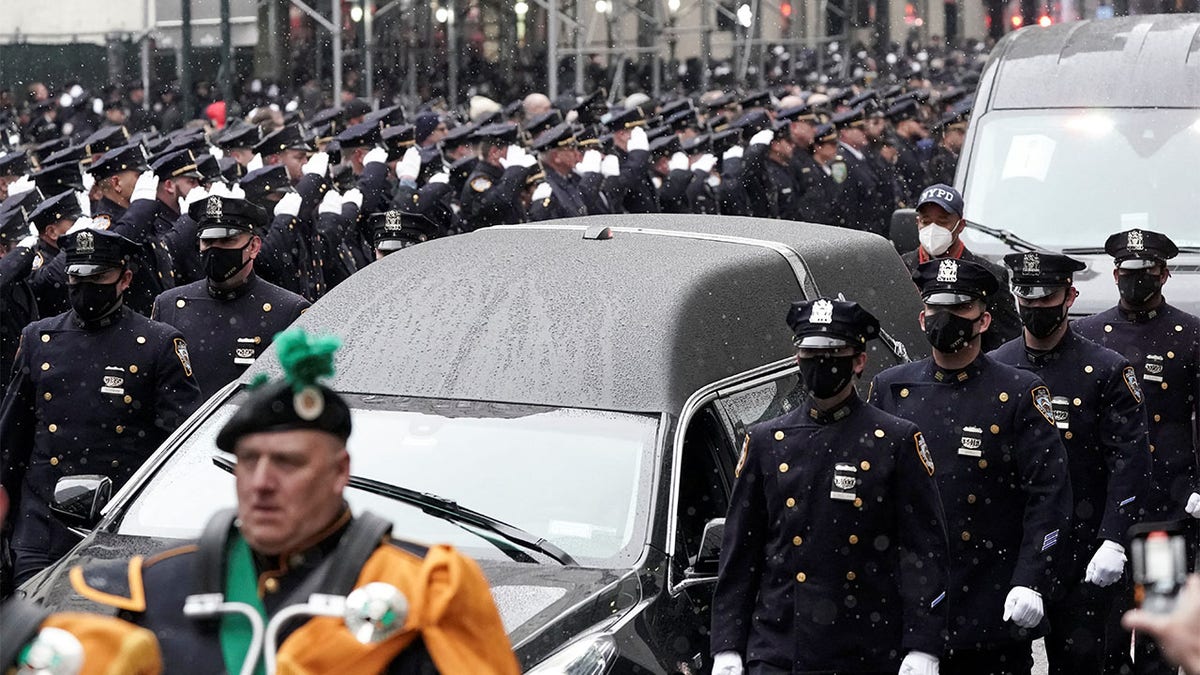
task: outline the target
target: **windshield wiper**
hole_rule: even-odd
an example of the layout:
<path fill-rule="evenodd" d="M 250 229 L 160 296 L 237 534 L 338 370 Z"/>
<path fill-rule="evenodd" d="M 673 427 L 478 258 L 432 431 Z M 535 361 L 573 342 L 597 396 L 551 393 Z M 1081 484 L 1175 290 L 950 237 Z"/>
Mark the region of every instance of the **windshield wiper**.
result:
<path fill-rule="evenodd" d="M 1043 251 L 1047 249 L 1020 237 L 1007 230 L 993 228 L 974 222 L 964 220 L 966 226 L 988 235 L 1000 241 L 1016 252 L 1037 251 Z"/>
<path fill-rule="evenodd" d="M 1079 254 L 1084 255 L 1097 254 L 1105 254 L 1106 252 L 1103 247 L 1068 247 L 1061 250 L 1062 254 Z"/>
<path fill-rule="evenodd" d="M 460 525 L 467 525 L 497 535 L 507 541 L 541 553 L 564 565 L 574 566 L 579 565 L 569 554 L 552 543 L 517 527 L 460 505 L 450 499 L 358 476 L 351 475 L 348 483 L 350 487 L 415 506 L 429 515 Z M 215 465 L 233 474 L 234 461 L 218 455 L 211 459 Z M 537 562 L 527 556 L 515 557 L 520 562 Z M 507 550 L 489 537 L 485 537 L 503 550 Z"/>

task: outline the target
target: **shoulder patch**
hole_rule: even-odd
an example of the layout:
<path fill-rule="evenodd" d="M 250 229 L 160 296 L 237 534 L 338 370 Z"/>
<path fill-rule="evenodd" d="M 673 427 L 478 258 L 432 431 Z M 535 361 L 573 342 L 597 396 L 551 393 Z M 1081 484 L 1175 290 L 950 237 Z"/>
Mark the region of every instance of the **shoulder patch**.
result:
<path fill-rule="evenodd" d="M 478 176 L 470 182 L 470 187 L 477 192 L 483 192 L 492 187 L 492 182 L 487 176 Z"/>
<path fill-rule="evenodd" d="M 32 263 L 31 270 L 36 270 L 42 267 L 45 262 L 45 257 L 42 251 L 38 251 L 33 258 Z"/>
<path fill-rule="evenodd" d="M 183 368 L 186 376 L 191 377 L 193 372 L 186 342 L 183 338 L 174 338 L 173 342 L 175 353 Z"/>
<path fill-rule="evenodd" d="M 739 478 L 745 466 L 748 456 L 748 452 L 750 440 L 749 434 L 747 434 L 744 441 L 742 451 L 735 469 L 735 478 Z"/>
<path fill-rule="evenodd" d="M 143 612 L 146 607 L 142 573 L 143 557 L 135 556 L 127 561 L 106 561 L 88 569 L 78 565 L 70 570 L 69 577 L 72 588 L 82 597 L 93 602 L 118 609 L 133 612 Z"/>
<path fill-rule="evenodd" d="M 1137 379 L 1135 369 L 1131 366 L 1126 366 L 1122 373 L 1124 381 L 1130 392 L 1138 403 L 1143 402 L 1143 394 Z"/>
<path fill-rule="evenodd" d="M 111 217 L 108 215 L 100 215 L 92 218 L 92 227 L 103 230 L 108 230 L 111 226 Z"/>
<path fill-rule="evenodd" d="M 1051 396 L 1048 387 L 1043 385 L 1032 388 L 1031 392 L 1034 406 L 1038 411 L 1051 425 L 1055 425 Z"/>
<path fill-rule="evenodd" d="M 933 477 L 935 470 L 932 455 L 922 434 L 919 431 L 914 434 L 914 439 L 917 455 L 929 475 Z"/>

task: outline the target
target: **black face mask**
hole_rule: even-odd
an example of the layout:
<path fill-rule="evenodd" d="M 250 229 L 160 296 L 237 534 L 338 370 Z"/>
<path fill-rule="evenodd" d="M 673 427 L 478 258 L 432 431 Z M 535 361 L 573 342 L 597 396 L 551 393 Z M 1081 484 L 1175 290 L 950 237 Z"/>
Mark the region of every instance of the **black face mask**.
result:
<path fill-rule="evenodd" d="M 1159 276 L 1155 276 L 1143 271 L 1131 273 L 1119 274 L 1117 281 L 1118 288 L 1121 298 L 1130 304 L 1139 305 L 1146 303 L 1160 291 L 1162 284 Z"/>
<path fill-rule="evenodd" d="M 243 261 L 243 251 L 250 245 L 248 241 L 245 246 L 235 249 L 211 247 L 201 252 L 201 259 L 206 275 L 210 280 L 218 283 L 227 281 L 237 274 L 247 265 L 249 261 Z"/>
<path fill-rule="evenodd" d="M 957 352 L 967 345 L 969 341 L 978 335 L 974 330 L 975 323 L 979 321 L 982 315 L 974 318 L 961 317 L 949 311 L 940 311 L 935 313 L 925 315 L 925 333 L 930 344 L 939 351 L 946 353 Z"/>
<path fill-rule="evenodd" d="M 1018 305 L 1018 313 L 1024 326 L 1032 336 L 1039 339 L 1048 337 L 1059 327 L 1064 319 L 1065 311 L 1065 303 L 1050 307 L 1031 307 L 1022 305 Z"/>
<path fill-rule="evenodd" d="M 84 321 L 95 321 L 105 316 L 118 307 L 121 301 L 121 297 L 117 290 L 117 282 L 102 284 L 84 282 L 68 286 L 68 292 L 70 304 L 80 319 Z"/>
<path fill-rule="evenodd" d="M 854 376 L 853 362 L 854 355 L 832 357 L 798 358 L 799 372 L 802 379 L 812 396 L 824 399 L 831 398 L 847 386 Z"/>

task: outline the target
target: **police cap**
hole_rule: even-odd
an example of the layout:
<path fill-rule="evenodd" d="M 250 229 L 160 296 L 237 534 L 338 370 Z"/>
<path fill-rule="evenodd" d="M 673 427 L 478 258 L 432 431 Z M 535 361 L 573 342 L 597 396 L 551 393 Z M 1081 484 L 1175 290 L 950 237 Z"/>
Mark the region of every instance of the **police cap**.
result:
<path fill-rule="evenodd" d="M 231 184 L 238 184 L 242 178 L 246 175 L 246 170 L 244 166 L 231 157 L 224 157 L 217 161 L 220 168 L 220 177 L 225 181 Z"/>
<path fill-rule="evenodd" d="M 765 110 L 757 109 L 742 114 L 731 126 L 731 128 L 743 129 L 745 134 L 751 136 L 759 131 L 772 128 L 772 122 L 770 117 Z"/>
<path fill-rule="evenodd" d="M 1132 229 L 1108 236 L 1104 248 L 1106 253 L 1114 258 L 1117 267 L 1127 269 L 1144 269 L 1173 258 L 1178 254 L 1178 247 L 1170 238 L 1161 233 L 1140 229 Z"/>
<path fill-rule="evenodd" d="M 1004 263 L 1011 271 L 1011 278 L 1014 294 L 1018 297 L 1031 300 L 1050 296 L 1059 289 L 1071 286 L 1074 273 L 1086 269 L 1086 265 L 1082 262 L 1065 255 L 1038 251 L 1032 251 L 1024 253 L 1014 253 L 1004 256 Z"/>
<path fill-rule="evenodd" d="M 885 115 L 891 122 L 898 123 L 902 121 L 918 119 L 919 115 L 919 104 L 915 99 L 909 98 L 898 101 L 889 106 Z"/>
<path fill-rule="evenodd" d="M 0 156 L 0 176 L 20 176 L 28 172 L 30 165 L 28 155 L 23 151 L 14 151 Z"/>
<path fill-rule="evenodd" d="M 39 190 L 44 194 L 56 194 L 68 189 L 77 190 L 83 190 L 82 176 L 78 162 L 65 162 L 54 165 L 45 165 L 40 169 L 31 174 L 31 178 Z"/>
<path fill-rule="evenodd" d="M 153 161 L 151 167 L 157 177 L 161 180 L 184 177 L 194 178 L 200 180 L 204 178 L 199 169 L 195 155 L 190 149 L 181 149 L 166 153 Z"/>
<path fill-rule="evenodd" d="M 76 276 L 93 276 L 114 269 L 123 269 L 130 258 L 137 254 L 137 246 L 133 242 L 114 232 L 92 228 L 84 228 L 75 232 L 62 235 L 57 240 L 58 248 L 65 254 L 66 273 Z"/>
<path fill-rule="evenodd" d="M 916 206 L 917 210 L 927 204 L 934 204 L 948 212 L 961 217 L 964 211 L 964 200 L 960 192 L 953 187 L 945 184 L 935 184 L 922 190 Z"/>
<path fill-rule="evenodd" d="M 714 155 L 720 156 L 727 150 L 741 142 L 741 129 L 729 129 L 723 131 L 717 132 L 710 135 L 711 151 Z"/>
<path fill-rule="evenodd" d="M 840 130 L 850 128 L 861 127 L 865 123 L 866 117 L 866 110 L 862 107 L 856 107 L 835 115 L 832 119 L 832 124 Z"/>
<path fill-rule="evenodd" d="M 476 132 L 476 136 L 481 141 L 497 145 L 502 145 L 516 143 L 518 136 L 518 128 L 515 124 L 507 123 L 490 124 L 480 128 Z"/>
<path fill-rule="evenodd" d="M 244 149 L 254 148 L 262 140 L 261 127 L 253 125 L 240 120 L 236 120 L 217 135 L 212 143 L 223 150 Z"/>
<path fill-rule="evenodd" d="M 28 217 L 41 200 L 40 192 L 35 189 L 11 196 L 0 203 L 0 242 L 10 244 L 18 242 L 30 233 Z"/>
<path fill-rule="evenodd" d="M 813 349 L 837 349 L 849 346 L 861 351 L 865 348 L 866 342 L 878 336 L 880 323 L 873 315 L 855 302 L 822 297 L 811 301 L 801 301 L 793 303 L 787 315 L 787 322 L 794 334 L 793 344 L 798 348 Z"/>
<path fill-rule="evenodd" d="M 254 233 L 256 229 L 263 228 L 268 224 L 268 216 L 263 208 L 245 199 L 224 196 L 215 194 L 190 205 L 188 215 L 198 224 L 197 239 L 222 239 L 242 233 Z"/>
<path fill-rule="evenodd" d="M 664 125 L 673 131 L 678 132 L 693 126 L 697 123 L 697 111 L 693 108 L 689 108 L 674 113 L 664 119 Z"/>
<path fill-rule="evenodd" d="M 930 260 L 921 264 L 913 271 L 912 278 L 920 290 L 924 303 L 928 305 L 956 305 L 973 300 L 985 300 L 995 294 L 999 289 L 999 282 L 990 271 L 978 263 L 952 258 Z"/>
<path fill-rule="evenodd" d="M 388 161 L 399 160 L 407 149 L 415 145 L 415 131 L 413 125 L 392 126 L 383 128 L 380 133 L 381 142 L 388 152 Z"/>
<path fill-rule="evenodd" d="M 181 129 L 169 134 L 170 142 L 166 149 L 162 153 L 173 152 L 182 149 L 192 150 L 193 156 L 208 151 L 208 142 L 207 137 L 203 129 Z"/>
<path fill-rule="evenodd" d="M 90 163 L 95 155 L 101 155 L 115 148 L 128 144 L 130 140 L 130 135 L 124 126 L 108 126 L 98 130 L 86 138 L 83 143 L 83 152 L 86 156 L 85 163 Z"/>
<path fill-rule="evenodd" d="M 289 150 L 299 150 L 308 152 L 314 149 L 310 141 L 298 123 L 293 123 L 284 126 L 265 136 L 258 144 L 253 147 L 254 152 L 265 157 Z"/>
<path fill-rule="evenodd" d="M 561 113 L 555 109 L 550 111 L 537 115 L 526 123 L 523 130 L 530 138 L 537 138 L 544 132 L 549 129 L 562 125 L 563 121 Z"/>
<path fill-rule="evenodd" d="M 832 123 L 826 123 L 818 126 L 814 132 L 814 144 L 834 143 L 838 143 L 838 130 Z"/>
<path fill-rule="evenodd" d="M 647 122 L 647 118 L 645 112 L 639 107 L 636 106 L 628 108 L 615 108 L 601 118 L 601 124 L 608 130 L 614 132 L 620 130 L 629 129 L 639 126 L 644 126 Z"/>
<path fill-rule="evenodd" d="M 307 121 L 308 126 L 313 129 L 330 126 L 335 134 L 339 131 L 345 128 L 346 108 L 339 109 L 330 107 L 320 111 Z"/>
<path fill-rule="evenodd" d="M 67 190 L 58 193 L 40 202 L 28 215 L 28 222 L 35 226 L 39 233 L 44 231 L 50 225 L 66 220 L 75 220 L 83 215 L 78 199 L 74 191 Z"/>
<path fill-rule="evenodd" d="M 473 155 L 468 155 L 455 161 L 449 168 L 450 182 L 455 188 L 455 193 L 460 193 L 470 175 L 474 170 L 479 161 L 477 157 Z"/>
<path fill-rule="evenodd" d="M 393 105 L 366 114 L 363 118 L 363 122 L 368 122 L 378 124 L 387 127 L 404 124 L 405 120 L 403 111 L 400 105 Z"/>
<path fill-rule="evenodd" d="M 965 130 L 967 126 L 971 112 L 971 106 L 969 101 L 967 104 L 957 106 L 941 117 L 936 125 L 935 130 L 941 132 L 953 130 Z"/>
<path fill-rule="evenodd" d="M 475 142 L 474 134 L 476 127 L 472 124 L 461 124 L 450 128 L 441 141 L 441 145 L 444 150 L 451 150 Z"/>
<path fill-rule="evenodd" d="M 200 181 L 206 183 L 212 182 L 221 178 L 221 166 L 219 162 L 215 157 L 208 153 L 204 153 L 196 157 L 195 160 Z"/>
<path fill-rule="evenodd" d="M 670 134 L 655 139 L 650 143 L 649 150 L 652 157 L 668 157 L 682 149 L 679 137 L 674 134 Z"/>
<path fill-rule="evenodd" d="M 342 109 L 344 115 L 340 118 L 348 122 L 357 118 L 364 117 L 372 112 L 371 104 L 364 100 L 356 97 L 347 102 Z M 310 121 L 310 125 L 314 125 L 318 123 L 314 117 L 314 120 Z"/>
<path fill-rule="evenodd" d="M 781 109 L 777 112 L 776 119 L 786 120 L 790 122 L 808 121 L 809 122 L 818 122 L 818 113 L 815 107 L 806 104 L 802 104 Z"/>
<path fill-rule="evenodd" d="M 426 241 L 437 236 L 438 227 L 435 222 L 422 213 L 414 211 L 389 210 L 371 215 L 368 221 L 373 233 L 375 246 L 379 251 L 390 252 Z"/>
<path fill-rule="evenodd" d="M 744 111 L 752 108 L 762 108 L 771 106 L 771 95 L 769 91 L 765 91 L 754 92 L 749 94 L 740 100 L 739 104 Z"/>
<path fill-rule="evenodd" d="M 48 165 L 53 165 L 68 162 L 81 163 L 86 164 L 85 160 L 90 161 L 91 155 L 85 155 L 85 148 L 83 144 L 78 145 L 73 145 L 58 151 L 45 158 L 43 164 Z"/>
<path fill-rule="evenodd" d="M 109 150 L 91 165 L 88 171 L 98 180 L 113 176 L 123 172 L 131 171 L 139 173 L 148 169 L 145 151 L 140 144 L 130 144 Z"/>
<path fill-rule="evenodd" d="M 372 146 L 382 141 L 381 130 L 377 123 L 362 122 L 349 127 L 334 137 L 341 148 L 350 148 Z"/>
<path fill-rule="evenodd" d="M 674 115 L 689 110 L 694 110 L 689 98 L 678 98 L 664 103 L 659 109 L 659 118 L 666 119 Z"/>
<path fill-rule="evenodd" d="M 709 112 L 714 111 L 736 104 L 738 98 L 731 92 L 709 92 L 701 96 L 700 103 L 701 108 Z"/>
<path fill-rule="evenodd" d="M 581 149 L 586 148 L 594 148 L 600 144 L 600 137 L 594 125 L 588 127 L 575 127 L 574 133 L 577 144 Z"/>
<path fill-rule="evenodd" d="M 70 143 L 70 139 L 65 136 L 60 136 L 39 144 L 35 146 L 32 153 L 34 157 L 38 158 L 39 162 L 44 158 L 49 156 L 54 153 L 67 147 Z"/>
<path fill-rule="evenodd" d="M 709 134 L 700 134 L 681 142 L 681 150 L 690 155 L 702 154 L 710 151 L 711 145 Z"/>
<path fill-rule="evenodd" d="M 535 139 L 532 144 L 532 149 L 541 152 L 550 150 L 561 147 L 575 147 L 576 141 L 573 129 L 570 124 L 563 123 L 545 130 L 539 135 Z"/>
<path fill-rule="evenodd" d="M 285 192 L 291 188 L 291 183 L 287 173 L 286 167 L 281 164 L 265 166 L 246 173 L 238 183 L 242 188 L 246 195 L 253 197 L 279 192 Z"/>

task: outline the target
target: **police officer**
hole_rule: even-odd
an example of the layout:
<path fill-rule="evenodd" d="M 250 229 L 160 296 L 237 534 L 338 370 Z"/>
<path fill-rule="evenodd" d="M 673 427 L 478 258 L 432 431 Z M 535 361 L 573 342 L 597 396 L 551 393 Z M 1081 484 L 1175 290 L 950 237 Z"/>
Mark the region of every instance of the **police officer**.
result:
<path fill-rule="evenodd" d="M 423 213 L 412 211 L 402 211 L 393 209 L 379 214 L 372 215 L 369 220 L 374 233 L 374 248 L 378 260 L 394 252 L 429 240 L 438 236 L 439 226 Z"/>
<path fill-rule="evenodd" d="M 965 138 L 965 131 L 968 125 L 971 108 L 970 102 L 957 106 L 939 119 L 935 132 L 939 141 L 928 162 L 927 173 L 929 180 L 936 183 L 953 184 L 959 157 Z"/>
<path fill-rule="evenodd" d="M 648 121 L 646 113 L 637 106 L 628 108 L 618 108 L 606 115 L 603 125 L 611 133 L 612 155 L 617 158 L 619 173 L 606 181 L 605 191 L 611 212 L 640 213 L 656 213 L 660 211 L 656 191 L 649 173 L 650 156 L 649 151 L 649 139 L 644 128 Z"/>
<path fill-rule="evenodd" d="M 726 522 L 719 575 L 713 603 L 711 645 L 715 675 L 758 673 L 936 673 L 945 627 L 946 529 L 934 479 L 935 463 L 917 426 L 861 401 L 853 384 L 866 367 L 866 342 L 879 334 L 878 320 L 856 303 L 823 298 L 794 303 L 786 319 L 794 332 L 800 374 L 809 393 L 806 403 L 789 414 L 751 426 L 740 458 Z"/>
<path fill-rule="evenodd" d="M 528 170 L 536 164 L 536 158 L 526 154 L 516 143 L 517 137 L 517 126 L 510 124 L 496 124 L 483 127 L 476 133 L 481 140 L 479 160 L 468 178 L 460 196 L 462 225 L 466 231 L 499 224 L 523 222 L 524 218 L 523 210 L 518 203 L 518 194 L 521 189 Z"/>
<path fill-rule="evenodd" d="M 190 207 L 190 217 L 197 222 L 200 253 L 206 279 L 164 292 L 155 301 L 151 317 L 178 329 L 188 341 L 197 381 L 203 394 L 208 397 L 239 376 L 270 344 L 275 334 L 286 328 L 311 304 L 304 298 L 259 278 L 254 271 L 254 263 L 261 250 L 262 242 L 256 231 L 266 224 L 266 212 L 243 199 L 213 195 Z"/>
<path fill-rule="evenodd" d="M 38 203 L 28 215 L 28 222 L 37 230 L 38 238 L 32 249 L 33 255 L 30 271 L 29 284 L 36 297 L 40 316 L 45 317 L 60 314 L 69 308 L 66 283 L 66 276 L 61 267 L 51 264 L 59 254 L 58 241 L 82 214 L 75 192 L 68 190 L 52 196 Z"/>
<path fill-rule="evenodd" d="M 925 304 L 919 320 L 933 350 L 930 358 L 890 368 L 874 378 L 871 401 L 886 411 L 919 423 L 931 451 L 949 532 L 950 559 L 948 651 L 940 670 L 949 675 L 1028 674 L 1032 668 L 1031 641 L 1044 632 L 1044 598 L 1053 591 L 1059 556 L 1064 554 L 1058 538 L 1068 533 L 1071 499 L 1066 453 L 1053 422 L 1052 395 L 1044 383 L 1033 374 L 999 363 L 982 353 L 980 339 L 992 323 L 985 299 L 999 290 L 996 278 L 979 264 L 950 258 L 922 263 L 913 274 Z"/>
<path fill-rule="evenodd" d="M 790 126 L 787 122 L 781 121 L 773 125 L 773 135 L 768 144 L 765 167 L 771 189 L 775 199 L 775 217 L 787 220 L 800 220 L 800 200 L 803 194 L 803 188 L 796 176 L 793 162 L 794 148 Z"/>
<path fill-rule="evenodd" d="M 1127 588 L 1117 583 L 1124 573 L 1126 532 L 1136 522 L 1141 501 L 1149 489 L 1150 457 L 1142 392 L 1134 370 L 1124 357 L 1076 334 L 1066 319 L 1078 293 L 1072 284 L 1073 275 L 1087 268 L 1084 263 L 1060 254 L 1030 252 L 1009 254 L 1003 260 L 1011 272 L 1024 329 L 1022 339 L 1013 340 L 991 353 L 996 361 L 1035 373 L 1050 388 L 1055 421 L 1067 452 L 1074 504 L 1071 528 L 1060 544 L 1070 555 L 1062 563 L 1063 579 L 1059 595 L 1046 605 L 1051 628 L 1045 644 L 1052 674 L 1115 672 L 1129 646 L 1128 636 L 1122 638 L 1113 609 Z M 1106 655 L 1110 670 L 1105 671 Z"/>
<path fill-rule="evenodd" d="M 890 186 L 880 172 L 876 162 L 867 153 L 869 145 L 866 129 L 867 114 L 864 108 L 860 107 L 834 116 L 833 123 L 839 131 L 840 143 L 840 155 L 845 167 L 844 171 L 835 168 L 834 179 L 839 185 L 838 200 L 834 207 L 838 226 L 879 234 L 886 235 L 894 205 Z"/>
<path fill-rule="evenodd" d="M 8 376 L 12 371 L 13 360 L 18 347 L 19 338 L 24 326 L 38 318 L 38 310 L 35 296 L 27 281 L 33 258 L 33 248 L 38 238 L 31 234 L 25 217 L 27 212 L 21 197 L 33 202 L 37 197 L 36 191 L 29 191 L 13 198 L 17 205 L 5 211 L 0 211 L 0 399 L 6 389 Z"/>
<path fill-rule="evenodd" d="M 574 173 L 574 168 L 582 160 L 572 127 L 564 123 L 543 131 L 534 141 L 532 146 L 545 170 L 545 183 L 551 192 L 548 196 L 534 195 L 530 208 L 530 220 L 535 221 L 588 215 L 583 195 L 578 185 L 578 175 Z"/>
<path fill-rule="evenodd" d="M 998 290 L 986 299 L 988 312 L 992 315 L 991 328 L 983 335 L 983 350 L 987 353 L 1021 334 L 1021 325 L 1008 284 L 1008 274 L 1005 268 L 975 254 L 966 248 L 960 237 L 965 225 L 963 217 L 964 201 L 959 191 L 947 184 L 936 184 L 923 189 L 916 207 L 917 212 L 919 247 L 902 255 L 903 260 L 910 271 L 914 271 L 920 264 L 933 259 L 953 258 L 975 263 L 989 270 L 997 280 Z"/>
<path fill-rule="evenodd" d="M 838 224 L 834 206 L 838 200 L 842 184 L 847 177 L 848 168 L 838 153 L 838 131 L 832 124 L 821 124 L 814 130 L 814 139 L 810 147 L 796 150 L 807 158 L 799 162 L 802 193 L 797 206 L 798 221 L 830 225 Z"/>
<path fill-rule="evenodd" d="M 58 478 L 74 474 L 102 474 L 112 479 L 114 489 L 120 488 L 145 459 L 194 409 L 200 393 L 192 372 L 186 341 L 179 332 L 125 308 L 122 297 L 133 279 L 128 260 L 137 252 L 133 244 L 119 235 L 85 227 L 58 240 L 66 259 L 71 311 L 35 322 L 24 328 L 11 381 L 0 412 L 3 484 L 17 504 L 13 541 L 15 580 L 19 583 L 64 554 L 78 540 L 48 510 Z"/>
<path fill-rule="evenodd" d="M 142 172 L 148 169 L 145 153 L 141 145 L 135 143 L 115 148 L 107 152 L 92 164 L 88 171 L 94 178 L 101 197 L 92 205 L 91 216 L 103 228 L 119 220 L 130 204 L 135 183 Z"/>
<path fill-rule="evenodd" d="M 216 447 L 233 455 L 237 508 L 215 515 L 197 542 L 142 559 L 104 563 L 72 573 L 72 585 L 81 596 L 122 610 L 121 616 L 156 633 L 161 644 L 165 672 L 213 673 L 240 672 L 251 648 L 250 631 L 230 630 L 214 602 L 185 614 L 187 598 L 214 594 L 224 601 L 250 604 L 266 623 L 286 609 L 305 603 L 313 592 L 340 596 L 362 621 L 310 620 L 302 615 L 280 629 L 277 652 L 264 654 L 268 663 L 288 663 L 296 672 L 519 673 L 519 667 L 479 566 L 447 546 L 426 546 L 389 537 L 392 523 L 369 513 L 353 516 L 342 494 L 350 478 L 351 458 L 345 447 L 352 430 L 352 414 L 344 398 L 315 379 L 332 371 L 336 338 L 312 338 L 293 328 L 275 339 L 286 378 L 258 386 L 217 434 Z"/>

